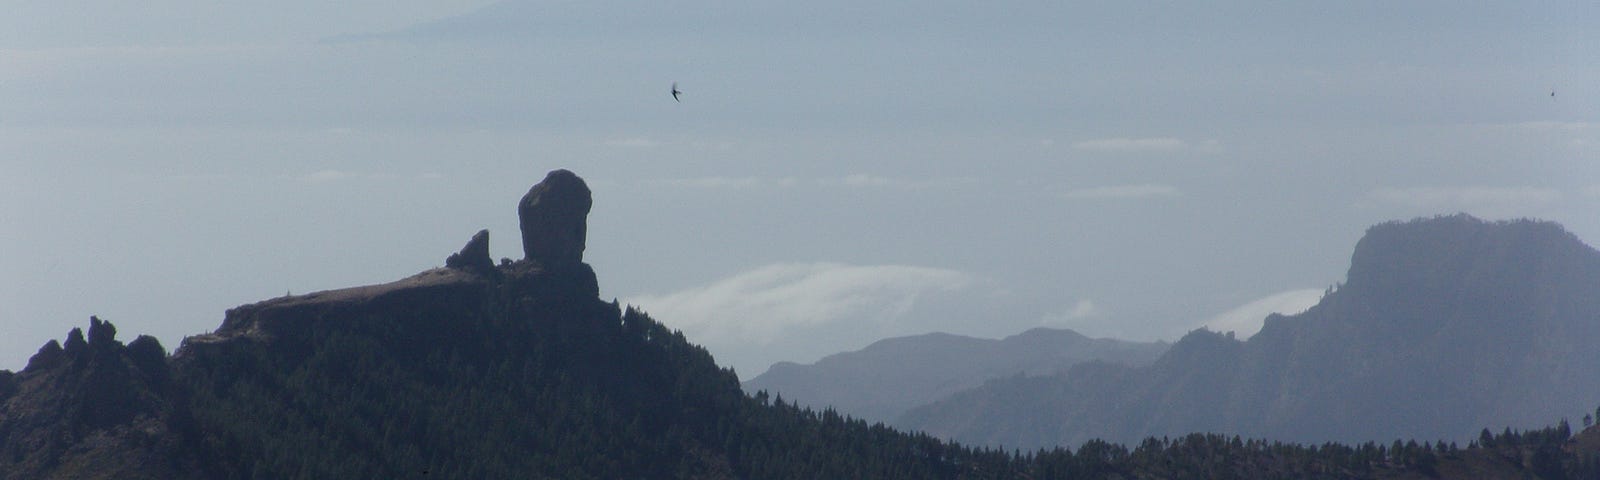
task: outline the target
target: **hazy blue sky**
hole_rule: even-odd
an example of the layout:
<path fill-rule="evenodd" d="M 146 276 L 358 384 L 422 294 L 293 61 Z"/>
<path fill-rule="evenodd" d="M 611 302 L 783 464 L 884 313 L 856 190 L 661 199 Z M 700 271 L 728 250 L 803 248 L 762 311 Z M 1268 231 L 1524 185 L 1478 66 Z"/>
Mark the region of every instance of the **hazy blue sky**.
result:
<path fill-rule="evenodd" d="M 1561 222 L 1592 245 L 1600 235 L 1600 7 L 1592 2 L 1469 4 L 1458 2 L 723 2 L 431 1 L 283 2 L 0 0 L 0 218 L 0 368 L 20 369 L 35 349 L 95 314 L 118 324 L 124 338 L 153 333 L 171 350 L 183 336 L 215 328 L 227 308 L 284 294 L 391 281 L 439 264 L 480 228 L 490 228 L 494 256 L 520 257 L 514 204 L 548 169 L 570 168 L 588 180 L 595 194 L 586 258 L 599 272 L 603 296 L 641 305 L 750 377 L 777 360 L 808 361 L 885 337 L 937 330 L 995 338 L 1038 326 L 1069 327 L 1093 336 L 1172 340 L 1201 325 L 1251 332 L 1265 312 L 1302 308 L 1343 277 L 1351 249 L 1366 227 L 1379 221 L 1464 211 L 1488 218 L 1531 216 Z M 686 93 L 679 104 L 667 94 L 673 81 Z"/>

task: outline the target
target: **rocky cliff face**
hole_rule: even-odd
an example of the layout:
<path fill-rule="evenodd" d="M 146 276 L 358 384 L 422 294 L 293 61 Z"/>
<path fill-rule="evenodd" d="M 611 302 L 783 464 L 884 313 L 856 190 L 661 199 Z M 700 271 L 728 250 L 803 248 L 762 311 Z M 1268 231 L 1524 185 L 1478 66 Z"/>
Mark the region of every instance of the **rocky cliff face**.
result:
<path fill-rule="evenodd" d="M 898 424 L 973 443 L 1022 447 L 1078 443 L 1095 437 L 1133 443 L 1145 437 L 1207 431 L 1293 441 L 1380 441 L 1403 437 L 1467 442 L 1482 428 L 1534 424 L 1537 418 L 1580 417 L 1600 395 L 1600 380 L 1584 370 L 1600 363 L 1600 352 L 1590 342 L 1600 336 L 1600 254 L 1554 224 L 1534 221 L 1490 222 L 1459 215 L 1374 226 L 1356 247 L 1347 281 L 1302 315 L 1270 315 L 1263 329 L 1245 343 L 1203 330 L 1187 336 L 1147 369 L 1084 367 L 1059 376 L 1000 381 L 906 414 Z"/>

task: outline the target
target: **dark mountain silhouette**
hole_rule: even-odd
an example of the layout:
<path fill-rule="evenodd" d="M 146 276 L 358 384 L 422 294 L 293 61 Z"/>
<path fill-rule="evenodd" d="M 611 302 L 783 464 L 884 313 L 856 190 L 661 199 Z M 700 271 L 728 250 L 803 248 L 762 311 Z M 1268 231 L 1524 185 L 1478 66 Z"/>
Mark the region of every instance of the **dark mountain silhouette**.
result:
<path fill-rule="evenodd" d="M 569 172 L 556 170 L 518 203 L 526 260 L 495 264 L 488 258 L 488 232 L 480 232 L 442 267 L 386 284 L 287 296 L 231 309 L 216 332 L 189 337 L 171 357 L 149 336 L 123 347 L 110 324 L 92 318 L 88 341 L 75 329 L 64 346 L 50 341 L 20 373 L 0 372 L 0 479 L 83 478 L 219 479 L 440 478 L 948 478 L 976 471 L 1010 472 L 1020 464 L 1007 455 L 970 449 L 808 410 L 741 391 L 735 374 L 716 365 L 709 353 L 636 310 L 600 300 L 594 271 L 582 261 L 590 194 L 583 181 Z"/>
<path fill-rule="evenodd" d="M 539 227 L 522 229 L 527 259 L 495 265 L 487 257 L 488 234 L 481 232 L 441 267 L 392 283 L 278 298 L 230 309 L 216 332 L 190 337 L 171 356 L 150 336 L 122 345 L 112 324 L 91 317 L 87 337 L 75 328 L 64 343 L 47 342 L 21 372 L 0 371 L 0 479 L 659 478 L 1415 478 L 1432 473 L 1462 472 L 1477 478 L 1515 478 L 1527 471 L 1589 479 L 1600 472 L 1600 455 L 1592 440 L 1572 439 L 1566 426 L 1486 437 L 1483 446 L 1418 445 L 1300 446 L 1200 434 L 1147 441 L 1134 448 L 1094 441 L 1077 450 L 1055 449 L 1029 453 L 970 448 L 845 417 L 832 410 L 811 411 L 761 392 L 747 397 L 731 370 L 719 368 L 706 351 L 636 310 L 599 300 L 594 272 L 581 259 L 584 237 L 577 208 L 587 209 L 589 193 L 576 176 L 557 171 L 545 180 L 566 186 L 531 190 L 519 214 Z"/>
<path fill-rule="evenodd" d="M 1588 371 L 1600 362 L 1600 254 L 1554 223 L 1532 221 L 1486 222 L 1464 214 L 1374 226 L 1356 246 L 1346 282 L 1301 315 L 1267 317 L 1264 329 L 1244 343 L 1210 331 L 1191 332 L 1148 368 L 1084 365 L 1057 376 L 1004 379 L 907 413 L 897 424 L 970 443 L 1029 448 L 1047 445 L 1074 445 L 1093 438 L 1133 441 L 1149 436 L 1212 432 L 1303 442 L 1341 441 L 1355 442 L 1403 437 L 1465 441 L 1478 433 L 1478 426 L 1514 425 L 1582 414 L 1589 399 L 1600 397 L 1600 378 Z"/>
<path fill-rule="evenodd" d="M 1039 376 L 1053 374 L 1080 363 L 1095 360 L 1132 365 L 1144 365 L 1151 362 L 1170 345 L 1163 342 L 1149 343 L 1090 338 L 1070 330 L 1037 328 L 1000 340 L 983 339 L 940 333 L 884 339 L 861 350 L 828 356 L 811 365 L 783 362 L 773 365 L 767 372 L 744 383 L 745 390 L 778 393 L 801 404 L 819 408 L 832 407 L 845 414 L 873 421 L 891 421 L 908 409 L 935 401 L 959 391 L 979 386 L 986 380 L 1017 375 Z"/>
<path fill-rule="evenodd" d="M 141 336 L 126 346 L 115 339 L 115 326 L 91 316 L 87 341 L 81 329 L 72 329 L 64 345 L 53 340 L 44 345 L 19 374 L 0 370 L 0 479 L 39 478 L 194 478 L 198 459 L 184 448 L 192 440 L 180 434 L 191 422 L 173 384 L 164 349 L 154 337 Z"/>

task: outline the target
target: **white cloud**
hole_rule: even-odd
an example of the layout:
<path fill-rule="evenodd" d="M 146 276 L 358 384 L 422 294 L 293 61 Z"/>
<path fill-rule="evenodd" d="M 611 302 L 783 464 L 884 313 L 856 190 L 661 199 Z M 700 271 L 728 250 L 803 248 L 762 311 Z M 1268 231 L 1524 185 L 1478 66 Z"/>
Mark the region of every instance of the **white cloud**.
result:
<path fill-rule="evenodd" d="M 1189 144 L 1183 140 L 1169 137 L 1151 138 L 1127 138 L 1111 138 L 1080 141 L 1073 144 L 1073 148 L 1092 151 L 1116 153 L 1148 153 L 1181 151 L 1189 148 Z"/>
<path fill-rule="evenodd" d="M 963 272 L 935 268 L 892 265 L 860 266 L 830 263 L 768 265 L 702 286 L 667 294 L 635 296 L 627 301 L 645 309 L 655 318 L 686 333 L 715 352 L 720 345 L 741 344 L 767 345 L 803 330 L 823 328 L 865 328 L 861 323 L 880 324 L 894 321 L 908 312 L 921 294 L 965 289 L 976 281 Z"/>
<path fill-rule="evenodd" d="M 1201 325 L 1215 331 L 1222 332 L 1233 331 L 1242 340 L 1259 332 L 1266 317 L 1273 313 L 1291 315 L 1303 312 L 1320 301 L 1325 291 L 1318 289 L 1302 289 L 1283 292 L 1255 300 L 1210 318 Z"/>
<path fill-rule="evenodd" d="M 1102 311 L 1092 299 L 1082 299 L 1073 305 L 1059 312 L 1045 316 L 1041 321 L 1041 325 L 1072 328 L 1078 327 L 1078 321 L 1103 315 Z"/>
<path fill-rule="evenodd" d="M 1104 186 L 1070 190 L 1062 194 L 1063 197 L 1071 199 L 1133 199 L 1180 196 L 1181 192 L 1176 187 L 1162 184 L 1138 184 L 1132 185 Z"/>
<path fill-rule="evenodd" d="M 1557 189 L 1533 187 L 1411 187 L 1409 188 L 1385 188 L 1373 191 L 1368 194 L 1369 198 L 1380 202 L 1416 208 L 1437 209 L 1482 209 L 1497 210 L 1552 203 L 1560 199 L 1561 194 Z"/>

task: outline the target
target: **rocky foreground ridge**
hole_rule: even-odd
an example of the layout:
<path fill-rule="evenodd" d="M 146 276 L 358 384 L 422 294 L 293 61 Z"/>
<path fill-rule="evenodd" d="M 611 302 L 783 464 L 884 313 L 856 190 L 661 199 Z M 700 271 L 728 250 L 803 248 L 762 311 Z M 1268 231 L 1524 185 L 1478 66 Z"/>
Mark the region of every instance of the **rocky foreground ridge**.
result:
<path fill-rule="evenodd" d="M 49 341 L 20 372 L 0 371 L 0 478 L 263 478 L 253 472 L 273 447 L 244 432 L 229 409 L 250 408 L 250 413 L 312 421 L 319 415 L 306 405 L 282 405 L 281 400 L 296 397 L 287 381 L 311 371 L 338 370 L 334 376 L 357 382 L 365 365 L 339 365 L 340 358 L 326 358 L 328 347 L 378 342 L 396 375 L 447 375 L 459 372 L 423 372 L 443 362 L 483 367 L 492 354 L 516 358 L 506 350 L 538 348 L 540 342 L 521 342 L 506 329 L 538 334 L 576 370 L 619 379 L 625 372 L 604 369 L 605 362 L 591 356 L 611 348 L 626 316 L 633 334 L 647 332 L 670 338 L 670 332 L 637 314 L 624 315 L 617 305 L 599 301 L 596 275 L 582 259 L 590 192 L 582 180 L 567 170 L 556 170 L 531 189 L 518 205 L 525 259 L 494 264 L 489 255 L 487 230 L 478 232 L 442 266 L 390 283 L 275 298 L 230 309 L 215 332 L 188 337 L 170 357 L 155 338 L 143 335 L 124 346 L 111 323 L 92 317 L 87 335 L 74 328 L 63 343 Z M 522 325 L 505 324 L 511 316 L 528 320 Z M 704 365 L 716 371 L 703 349 Z M 441 352 L 451 352 L 458 358 L 440 359 Z M 736 381 L 728 381 L 728 390 L 738 392 Z"/>

